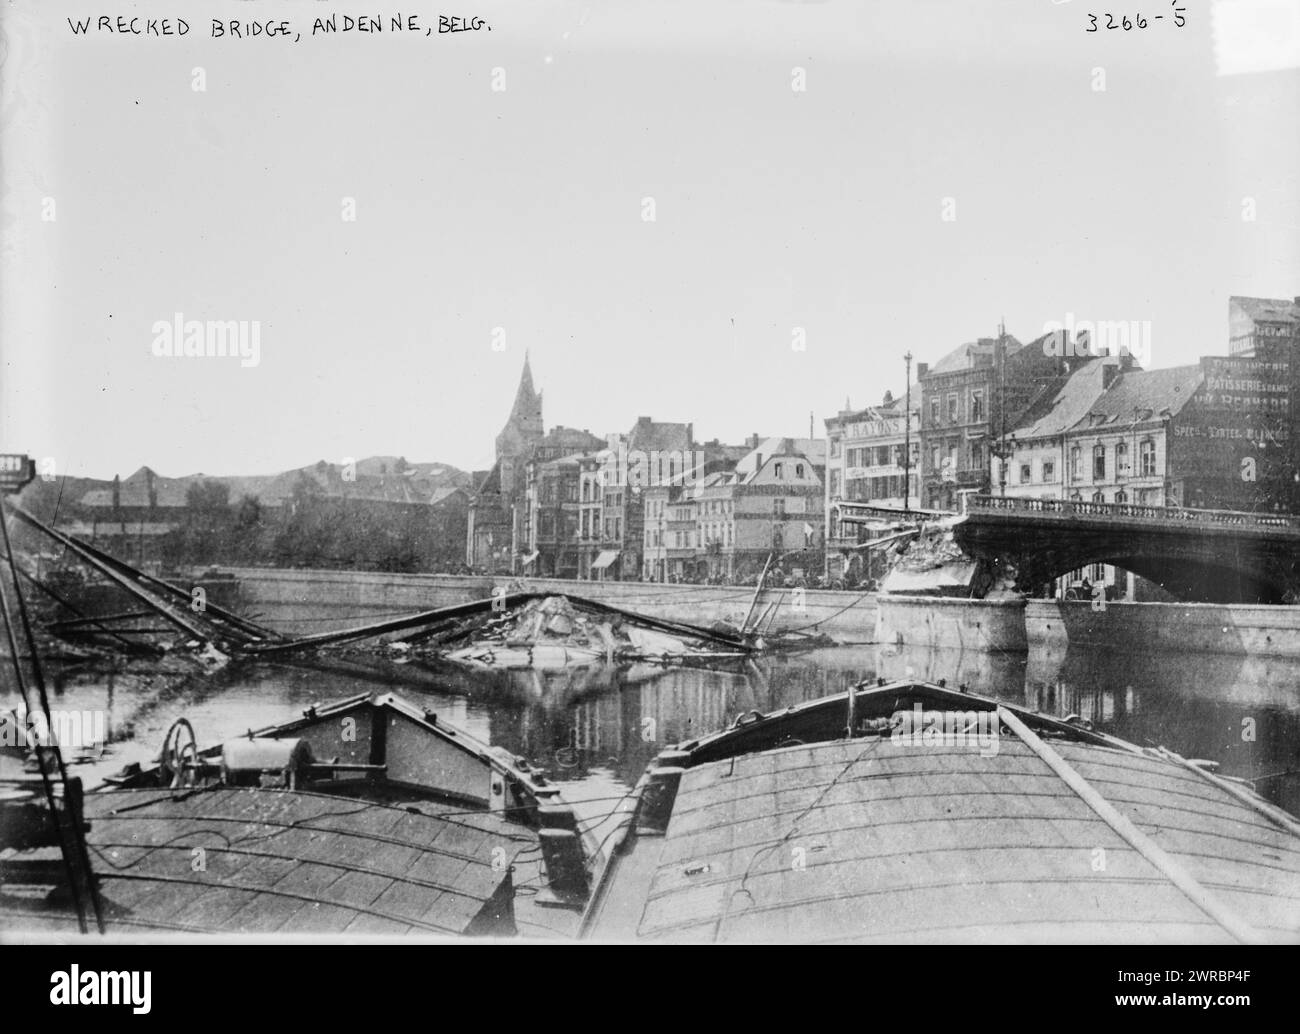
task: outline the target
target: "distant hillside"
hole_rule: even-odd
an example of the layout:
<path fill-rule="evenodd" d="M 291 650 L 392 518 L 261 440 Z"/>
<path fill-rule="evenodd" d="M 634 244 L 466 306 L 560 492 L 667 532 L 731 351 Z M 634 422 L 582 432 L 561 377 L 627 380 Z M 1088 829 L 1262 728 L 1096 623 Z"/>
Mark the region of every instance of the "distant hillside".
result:
<path fill-rule="evenodd" d="M 433 504 L 471 486 L 471 474 L 448 464 L 433 462 L 409 463 L 399 456 L 375 456 L 358 460 L 351 468 L 325 461 L 271 475 L 209 475 L 202 472 L 169 478 L 144 465 L 120 481 L 115 504 L 113 479 L 62 478 L 49 482 L 35 481 L 23 494 L 23 505 L 49 518 L 57 504 L 60 513 L 135 508 L 176 509 L 186 507 L 187 493 L 194 484 L 217 481 L 228 486 L 230 503 L 235 504 L 247 495 L 256 498 L 263 507 L 279 508 L 296 490 L 327 498 L 421 504 Z"/>

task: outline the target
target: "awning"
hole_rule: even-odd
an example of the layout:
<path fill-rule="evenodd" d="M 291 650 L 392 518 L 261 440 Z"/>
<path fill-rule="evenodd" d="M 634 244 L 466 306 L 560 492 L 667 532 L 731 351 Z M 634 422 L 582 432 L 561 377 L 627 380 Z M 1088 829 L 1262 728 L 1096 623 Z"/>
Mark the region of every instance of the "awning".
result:
<path fill-rule="evenodd" d="M 608 567 L 618 559 L 619 551 L 601 551 L 592 565 L 593 570 L 603 569 Z"/>

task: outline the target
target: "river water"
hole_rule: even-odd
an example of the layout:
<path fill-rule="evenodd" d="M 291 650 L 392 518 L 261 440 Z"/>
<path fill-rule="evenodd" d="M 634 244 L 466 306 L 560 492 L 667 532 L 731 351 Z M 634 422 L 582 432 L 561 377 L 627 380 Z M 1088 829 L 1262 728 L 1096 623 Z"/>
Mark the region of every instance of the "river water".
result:
<path fill-rule="evenodd" d="M 1095 650 L 1058 656 L 904 648 L 841 647 L 746 662 L 728 670 L 637 666 L 621 670 L 477 673 L 362 653 L 325 657 L 295 664 L 233 663 L 215 672 L 178 678 L 138 669 L 114 672 L 95 665 L 50 671 L 52 709 L 105 711 L 108 745 L 101 756 L 72 767 L 88 788 L 128 761 L 146 761 L 154 757 L 172 720 L 187 716 L 203 746 L 294 717 L 306 706 L 364 692 L 389 689 L 437 712 L 440 718 L 526 759 L 563 786 L 566 798 L 597 828 L 662 747 L 722 728 L 749 711 L 768 711 L 844 690 L 861 679 L 912 677 L 946 683 L 1060 716 L 1078 714 L 1102 729 L 1139 744 L 1163 744 L 1187 757 L 1217 760 L 1223 774 L 1254 780 L 1260 792 L 1292 812 L 1300 812 L 1300 662 L 1202 654 L 1111 654 Z M 19 705 L 7 682 L 0 706 Z"/>

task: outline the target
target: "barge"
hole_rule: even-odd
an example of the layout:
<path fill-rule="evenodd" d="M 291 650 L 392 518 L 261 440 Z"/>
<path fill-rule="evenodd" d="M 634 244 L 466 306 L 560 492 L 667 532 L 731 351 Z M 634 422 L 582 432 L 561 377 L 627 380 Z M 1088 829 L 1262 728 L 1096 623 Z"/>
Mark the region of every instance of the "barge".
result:
<path fill-rule="evenodd" d="M 582 936 L 605 941 L 731 942 L 1152 943 L 1300 941 L 1300 823 L 1239 782 L 1215 775 L 1212 765 L 1104 735 L 1078 719 L 1064 720 L 939 685 L 904 681 L 854 686 L 845 693 L 768 714 L 741 715 L 730 729 L 663 750 L 647 769 L 583 917 Z"/>

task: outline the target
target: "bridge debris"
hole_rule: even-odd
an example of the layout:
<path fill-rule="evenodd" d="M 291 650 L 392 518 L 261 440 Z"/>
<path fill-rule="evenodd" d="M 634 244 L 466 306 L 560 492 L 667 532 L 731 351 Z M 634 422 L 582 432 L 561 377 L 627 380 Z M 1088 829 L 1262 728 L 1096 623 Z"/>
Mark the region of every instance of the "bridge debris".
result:
<path fill-rule="evenodd" d="M 498 669 L 525 668 L 547 669 L 594 666 L 641 661 L 676 663 L 746 657 L 755 649 L 750 642 L 728 631 L 679 626 L 670 629 L 663 623 L 646 623 L 640 616 L 614 610 L 578 597 L 560 595 L 532 596 L 509 612 L 473 625 L 463 625 L 452 634 L 439 637 L 440 654 L 447 659 L 467 666 Z"/>
<path fill-rule="evenodd" d="M 50 623 L 50 632 L 67 638 L 103 635 L 131 649 L 140 648 L 136 635 L 164 636 L 176 632 L 207 666 L 215 665 L 232 656 L 255 657 L 278 656 L 368 640 L 397 637 L 404 643 L 473 667 L 563 667 L 651 660 L 668 664 L 744 657 L 765 647 L 757 626 L 748 633 L 722 623 L 712 628 L 654 618 L 576 596 L 524 592 L 495 594 L 490 598 L 435 609 L 342 630 L 297 637 L 282 635 L 209 602 L 195 607 L 189 590 L 145 573 L 83 541 L 55 529 L 19 507 L 9 507 L 15 518 L 59 543 L 98 574 L 122 589 L 142 606 L 106 615 L 86 615 L 60 597 L 76 616 Z M 162 626 L 147 623 L 150 618 L 161 619 Z"/>
<path fill-rule="evenodd" d="M 149 614 L 155 616 L 185 636 L 187 644 L 204 648 L 205 656 L 212 657 L 212 648 L 229 655 L 256 644 L 284 641 L 286 637 L 205 600 L 199 606 L 189 590 L 147 574 L 79 539 L 59 531 L 7 500 L 4 507 L 20 522 L 59 543 L 94 571 L 140 602 Z M 96 626 L 120 640 L 126 630 L 115 623 L 124 620 L 139 620 L 140 612 L 130 611 L 114 615 L 87 618 L 84 614 L 72 626 L 73 631 Z M 37 581 L 30 573 L 22 572 L 27 580 Z M 162 631 L 151 627 L 150 632 Z M 65 622 L 63 632 L 69 631 Z"/>

